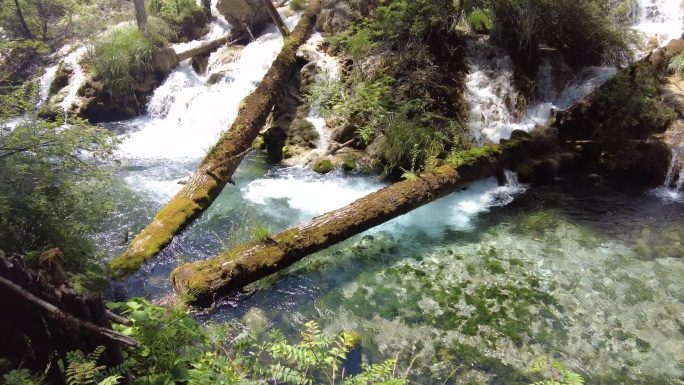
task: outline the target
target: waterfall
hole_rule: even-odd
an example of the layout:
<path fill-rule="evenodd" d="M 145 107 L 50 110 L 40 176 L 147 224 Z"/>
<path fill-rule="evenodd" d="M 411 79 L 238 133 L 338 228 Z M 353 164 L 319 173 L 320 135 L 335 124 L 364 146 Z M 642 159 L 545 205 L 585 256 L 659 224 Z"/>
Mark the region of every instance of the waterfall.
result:
<path fill-rule="evenodd" d="M 673 39 L 680 37 L 684 31 L 684 12 L 681 6 L 681 0 L 638 0 L 640 18 L 638 24 L 633 28 L 643 33 L 648 37 L 655 38 L 659 45 L 663 46 Z"/>
<path fill-rule="evenodd" d="M 526 101 L 522 97 L 513 84 L 514 67 L 511 58 L 502 50 L 491 45 L 486 37 L 481 37 L 468 43 L 470 73 L 466 79 L 466 98 L 471 110 L 468 126 L 478 145 L 490 142 L 498 143 L 502 139 L 508 139 L 513 130 L 531 131 L 537 124 L 545 124 L 551 115 L 552 110 L 564 110 L 591 92 L 616 73 L 616 69 L 605 67 L 587 67 L 573 75 L 559 91 L 555 84 L 557 80 L 554 76 L 552 66 L 548 60 L 541 65 L 539 71 L 539 78 L 535 92 L 538 98 L 525 106 Z"/>
<path fill-rule="evenodd" d="M 321 48 L 324 38 L 320 32 L 314 32 L 311 38 L 305 44 L 301 46 L 298 53 L 306 57 L 311 62 L 315 63 L 319 71 L 316 76 L 315 80 L 317 84 L 324 84 L 334 82 L 339 79 L 339 66 L 335 59 L 324 53 Z M 319 135 L 319 142 L 316 150 L 323 151 L 328 150 L 329 146 L 329 134 L 326 129 L 325 121 L 320 110 L 320 100 L 314 100 L 311 104 L 310 111 L 306 119 L 315 127 Z"/>
<path fill-rule="evenodd" d="M 37 104 L 38 107 L 44 105 L 48 98 L 51 85 L 55 78 L 59 65 L 56 65 L 49 67 L 41 77 L 39 81 L 39 88 Z"/>
<path fill-rule="evenodd" d="M 71 76 L 68 88 L 68 92 L 61 104 L 61 106 L 64 112 L 65 122 L 69 111 L 73 105 L 80 106 L 81 102 L 80 98 L 78 96 L 78 90 L 85 81 L 85 74 L 80 64 L 80 62 L 87 50 L 87 46 L 82 46 L 67 55 L 64 59 L 63 64 L 69 66 L 73 71 L 73 75 Z"/>

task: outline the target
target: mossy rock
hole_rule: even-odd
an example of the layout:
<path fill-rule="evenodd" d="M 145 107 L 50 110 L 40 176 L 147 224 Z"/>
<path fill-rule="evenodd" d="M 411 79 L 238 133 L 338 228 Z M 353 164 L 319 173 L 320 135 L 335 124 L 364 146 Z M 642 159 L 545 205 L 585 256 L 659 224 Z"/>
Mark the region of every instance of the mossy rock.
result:
<path fill-rule="evenodd" d="M 265 142 L 263 136 L 258 136 L 254 141 L 252 144 L 252 147 L 257 150 L 261 150 L 265 148 Z"/>
<path fill-rule="evenodd" d="M 65 87 L 68 86 L 70 77 L 73 75 L 73 69 L 68 65 L 64 63 L 60 63 L 55 74 L 55 76 L 51 84 L 50 83 L 49 95 L 53 95 L 55 94 Z"/>
<path fill-rule="evenodd" d="M 317 148 L 317 142 L 320 136 L 315 127 L 312 123 L 304 119 L 294 119 L 291 123 L 288 132 L 288 144 L 293 145 L 297 145 L 302 147 Z"/>
<path fill-rule="evenodd" d="M 330 172 L 334 169 L 334 166 L 332 162 L 328 159 L 318 159 L 314 164 L 312 168 L 315 172 L 322 174 L 326 174 Z"/>
<path fill-rule="evenodd" d="M 345 160 L 342 165 L 342 169 L 345 171 L 352 171 L 356 169 L 358 167 L 357 164 L 356 160 L 350 158 Z"/>
<path fill-rule="evenodd" d="M 290 150 L 289 146 L 283 146 L 281 151 L 282 153 L 282 158 L 285 159 L 291 158 L 293 155 L 292 151 Z"/>

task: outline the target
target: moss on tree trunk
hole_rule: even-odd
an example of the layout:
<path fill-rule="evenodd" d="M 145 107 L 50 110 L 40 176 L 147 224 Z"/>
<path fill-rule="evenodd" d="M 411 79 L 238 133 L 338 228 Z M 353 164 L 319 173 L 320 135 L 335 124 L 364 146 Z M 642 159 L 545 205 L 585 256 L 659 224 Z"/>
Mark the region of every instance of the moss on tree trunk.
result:
<path fill-rule="evenodd" d="M 292 227 L 272 236 L 261 242 L 251 242 L 240 245 L 208 260 L 185 264 L 174 270 L 170 276 L 177 293 L 188 296 L 192 303 L 207 305 L 218 295 L 240 290 L 244 286 L 289 266 L 307 256 L 406 213 L 455 191 L 465 188 L 474 182 L 491 176 L 506 167 L 526 157 L 526 145 L 530 140 L 527 135 L 518 135 L 516 139 L 497 145 L 489 145 L 475 149 L 461 157 L 454 166 L 444 165 L 422 174 L 415 180 L 404 180 L 359 199 L 347 206 L 315 218 L 309 222 Z"/>
<path fill-rule="evenodd" d="M 120 278 L 126 277 L 140 268 L 144 262 L 170 243 L 173 237 L 191 221 L 208 208 L 230 179 L 263 126 L 282 88 L 289 80 L 296 68 L 296 52 L 299 46 L 307 40 L 313 29 L 317 15 L 320 11 L 320 0 L 312 0 L 295 29 L 286 41 L 284 46 L 256 90 L 246 97 L 241 104 L 237 118 L 208 154 L 180 192 L 160 210 L 152 221 L 130 244 L 127 250 L 120 256 L 111 262 L 111 267 L 115 275 Z"/>

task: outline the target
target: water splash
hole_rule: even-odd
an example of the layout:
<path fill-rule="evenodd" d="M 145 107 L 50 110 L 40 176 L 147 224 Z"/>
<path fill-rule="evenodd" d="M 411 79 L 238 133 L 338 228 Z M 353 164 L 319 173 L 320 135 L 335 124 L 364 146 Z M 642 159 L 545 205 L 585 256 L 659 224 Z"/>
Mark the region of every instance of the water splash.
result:
<path fill-rule="evenodd" d="M 310 62 L 315 63 L 317 67 L 320 71 L 317 73 L 315 78 L 316 84 L 327 84 L 339 80 L 339 65 L 335 59 L 324 53 L 321 47 L 324 39 L 320 32 L 314 32 L 311 38 L 303 45 L 298 49 L 298 54 L 307 58 Z M 319 140 L 317 148 L 320 152 L 329 149 L 329 133 L 326 129 L 326 124 L 321 112 L 320 107 L 321 100 L 314 100 L 311 104 L 310 111 L 306 119 L 315 127 L 319 135 Z"/>

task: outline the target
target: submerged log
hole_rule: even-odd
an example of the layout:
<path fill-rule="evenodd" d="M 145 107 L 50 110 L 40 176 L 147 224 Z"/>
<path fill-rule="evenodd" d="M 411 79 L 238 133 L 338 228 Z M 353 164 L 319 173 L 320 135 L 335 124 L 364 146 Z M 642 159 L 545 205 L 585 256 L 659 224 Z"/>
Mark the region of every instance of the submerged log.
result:
<path fill-rule="evenodd" d="M 307 256 L 390 220 L 453 192 L 464 188 L 477 181 L 491 176 L 514 163 L 521 161 L 527 155 L 526 144 L 531 142 L 528 136 L 516 134 L 516 138 L 498 145 L 487 145 L 461 155 L 459 160 L 422 174 L 416 179 L 399 182 L 359 199 L 347 206 L 320 216 L 306 223 L 292 227 L 270 237 L 262 242 L 251 242 L 240 245 L 208 260 L 185 264 L 174 270 L 170 276 L 176 293 L 187 295 L 193 303 L 203 305 L 211 303 L 215 296 L 237 291 L 249 284 L 289 266 Z"/>
<path fill-rule="evenodd" d="M 131 243 L 126 251 L 111 263 L 112 270 L 119 278 L 126 277 L 140 268 L 144 262 L 170 243 L 174 235 L 211 205 L 230 179 L 265 123 L 282 89 L 296 70 L 296 51 L 310 36 L 321 8 L 320 0 L 312 0 L 279 54 L 257 88 L 241 102 L 237 118 L 208 154 L 180 192 L 160 210 L 150 224 Z"/>

